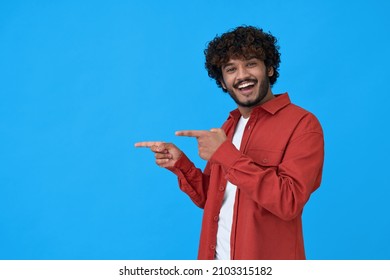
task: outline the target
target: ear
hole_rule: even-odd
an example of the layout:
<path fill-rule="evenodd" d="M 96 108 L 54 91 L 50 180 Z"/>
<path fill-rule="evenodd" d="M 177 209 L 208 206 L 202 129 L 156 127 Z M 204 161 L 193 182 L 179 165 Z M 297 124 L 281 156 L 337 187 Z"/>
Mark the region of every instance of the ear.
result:
<path fill-rule="evenodd" d="M 267 73 L 268 77 L 272 77 L 274 74 L 274 69 L 272 66 L 267 69 Z"/>
<path fill-rule="evenodd" d="M 220 80 L 219 80 L 221 84 L 223 89 L 226 90 L 227 90 L 226 84 L 225 83 L 222 77 Z"/>

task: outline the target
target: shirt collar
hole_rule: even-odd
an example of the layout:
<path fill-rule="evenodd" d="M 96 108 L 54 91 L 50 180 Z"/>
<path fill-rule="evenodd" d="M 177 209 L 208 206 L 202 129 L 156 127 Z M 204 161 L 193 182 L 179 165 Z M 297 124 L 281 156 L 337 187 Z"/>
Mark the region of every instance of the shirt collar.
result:
<path fill-rule="evenodd" d="M 276 94 L 274 98 L 261 105 L 258 106 L 253 109 L 251 114 L 258 114 L 262 111 L 264 111 L 272 115 L 275 115 L 278 111 L 282 109 L 291 103 L 288 93 L 285 93 L 281 94 Z M 230 111 L 230 116 L 238 120 L 241 116 L 241 115 L 238 109 L 236 109 L 231 112 Z"/>
<path fill-rule="evenodd" d="M 255 108 L 254 107 L 254 111 L 260 110 L 262 109 L 273 115 L 277 113 L 280 110 L 290 104 L 291 104 L 290 97 L 289 99 L 288 93 L 283 93 L 285 94 L 278 94 L 274 96 L 276 97 L 263 104 Z"/>

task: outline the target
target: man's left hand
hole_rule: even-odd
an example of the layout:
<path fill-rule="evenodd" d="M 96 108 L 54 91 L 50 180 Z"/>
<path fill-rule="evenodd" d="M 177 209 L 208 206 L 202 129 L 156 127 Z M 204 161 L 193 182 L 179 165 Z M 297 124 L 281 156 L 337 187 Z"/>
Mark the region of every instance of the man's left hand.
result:
<path fill-rule="evenodd" d="M 218 128 L 214 128 L 209 131 L 205 130 L 185 130 L 175 132 L 176 136 L 180 136 L 195 137 L 198 143 L 198 152 L 200 157 L 205 160 L 209 160 L 214 153 L 219 147 L 227 138 L 225 133 L 223 129 Z"/>

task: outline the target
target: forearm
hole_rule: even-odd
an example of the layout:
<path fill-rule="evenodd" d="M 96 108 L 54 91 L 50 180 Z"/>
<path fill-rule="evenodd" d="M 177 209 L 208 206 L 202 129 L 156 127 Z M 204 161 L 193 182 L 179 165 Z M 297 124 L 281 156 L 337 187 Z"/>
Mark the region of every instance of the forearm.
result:
<path fill-rule="evenodd" d="M 187 194 L 194 203 L 200 208 L 204 208 L 205 203 L 207 196 L 207 192 L 209 180 L 209 176 L 203 172 L 193 164 L 187 156 L 183 153 L 176 163 L 175 163 L 174 167 L 168 168 L 172 172 L 177 175 L 180 189 Z"/>

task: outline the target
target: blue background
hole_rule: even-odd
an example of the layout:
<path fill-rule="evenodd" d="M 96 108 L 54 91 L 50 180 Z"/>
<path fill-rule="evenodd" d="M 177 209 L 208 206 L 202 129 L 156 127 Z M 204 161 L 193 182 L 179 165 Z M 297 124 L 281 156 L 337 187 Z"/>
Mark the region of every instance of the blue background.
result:
<path fill-rule="evenodd" d="M 311 196 L 304 213 L 304 226 L 307 257 L 311 259 L 390 259 L 390 213 L 388 172 L 389 168 L 388 106 L 389 102 L 389 1 L 222 1 L 39 1 L 1 1 L 0 15 L 0 259 L 196 259 L 202 212 L 178 189 L 175 175 L 154 165 L 153 153 L 145 149 L 134 149 L 134 142 L 146 140 L 174 141 L 201 168 L 206 163 L 198 157 L 195 139 L 174 137 L 174 131 L 182 129 L 207 129 L 220 126 L 235 105 L 208 77 L 204 67 L 203 51 L 207 43 L 216 35 L 242 24 L 258 26 L 278 37 L 282 55 L 279 80 L 272 90 L 276 93 L 288 91 L 293 102 L 311 111 L 320 119 L 325 133 L 326 157 L 322 187 Z"/>

